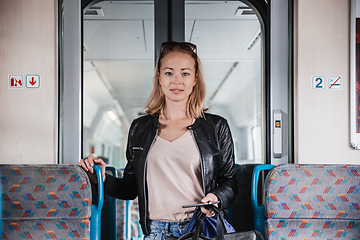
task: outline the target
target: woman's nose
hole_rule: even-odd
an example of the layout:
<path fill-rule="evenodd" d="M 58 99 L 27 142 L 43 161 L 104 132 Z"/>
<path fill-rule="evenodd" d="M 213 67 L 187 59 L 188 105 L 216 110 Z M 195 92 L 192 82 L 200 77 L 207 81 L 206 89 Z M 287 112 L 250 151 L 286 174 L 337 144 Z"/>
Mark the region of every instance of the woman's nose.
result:
<path fill-rule="evenodd" d="M 174 77 L 174 83 L 177 84 L 181 83 L 181 76 L 177 74 L 175 74 Z"/>

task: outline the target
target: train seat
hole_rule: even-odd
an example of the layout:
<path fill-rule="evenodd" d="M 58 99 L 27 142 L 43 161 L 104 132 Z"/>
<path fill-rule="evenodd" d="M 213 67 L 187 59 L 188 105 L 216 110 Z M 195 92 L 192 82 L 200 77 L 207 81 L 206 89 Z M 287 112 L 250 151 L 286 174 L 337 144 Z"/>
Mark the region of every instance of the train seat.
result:
<path fill-rule="evenodd" d="M 279 239 L 283 240 L 290 239 L 335 239 L 339 238 L 346 239 L 360 239 L 360 165 L 305 165 L 289 164 L 277 166 L 270 171 L 267 176 L 264 185 L 264 206 L 266 218 L 266 230 L 268 239 Z"/>
<path fill-rule="evenodd" d="M 0 182 L 2 186 L 1 198 L 2 206 L 1 212 L 2 224 L 1 239 L 50 239 L 54 238 L 59 239 L 90 239 L 90 218 L 92 209 L 91 204 L 92 198 L 91 193 L 91 189 L 87 175 L 81 168 L 73 165 L 57 165 L 53 164 L 43 165 L 25 165 L 16 164 L 12 165 L 0 165 Z"/>

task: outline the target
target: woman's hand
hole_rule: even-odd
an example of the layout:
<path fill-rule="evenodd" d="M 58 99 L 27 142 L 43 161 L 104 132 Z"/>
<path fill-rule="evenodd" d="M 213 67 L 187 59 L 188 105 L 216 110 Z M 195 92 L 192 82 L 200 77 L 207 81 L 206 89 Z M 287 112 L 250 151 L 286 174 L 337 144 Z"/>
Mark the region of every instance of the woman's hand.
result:
<path fill-rule="evenodd" d="M 96 158 L 95 156 L 91 155 L 89 155 L 87 159 L 83 160 L 82 158 L 77 164 L 77 166 L 81 167 L 85 170 L 88 175 L 91 182 L 97 183 L 97 179 L 93 169 L 94 164 L 98 164 L 101 168 L 103 177 L 103 182 L 105 182 L 106 174 L 105 176 L 105 171 L 106 163 L 100 158 Z"/>
<path fill-rule="evenodd" d="M 218 197 L 214 194 L 212 193 L 208 193 L 201 201 L 202 203 L 213 202 L 218 201 Z M 201 206 L 201 210 L 205 215 L 206 213 L 206 217 L 211 217 L 215 215 L 215 213 L 211 210 L 206 209 L 204 206 Z M 218 204 L 214 204 L 214 206 L 218 207 Z"/>

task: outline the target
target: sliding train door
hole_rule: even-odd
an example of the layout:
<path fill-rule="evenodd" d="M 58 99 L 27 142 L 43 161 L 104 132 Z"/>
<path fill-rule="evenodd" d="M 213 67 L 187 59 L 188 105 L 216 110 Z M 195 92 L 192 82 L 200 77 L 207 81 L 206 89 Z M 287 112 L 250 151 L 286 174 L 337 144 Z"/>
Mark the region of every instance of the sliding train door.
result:
<path fill-rule="evenodd" d="M 199 57 L 202 61 L 207 89 L 206 105 L 210 112 L 224 116 L 228 121 L 232 132 L 235 145 L 236 163 L 285 163 L 291 161 L 289 140 L 291 117 L 288 94 L 289 90 L 288 19 L 288 0 L 274 1 L 275 2 L 246 0 L 240 1 L 209 1 L 177 0 L 137 1 L 114 1 L 85 0 L 81 2 L 66 0 L 62 0 L 63 22 L 63 40 L 60 44 L 62 55 L 60 74 L 61 117 L 60 121 L 60 163 L 74 163 L 79 158 L 92 154 L 104 157 L 110 164 L 120 168 L 126 164 L 125 149 L 128 128 L 132 120 L 144 113 L 144 104 L 151 91 L 151 85 L 154 72 L 155 60 L 159 53 L 161 42 L 171 40 L 192 42 L 197 45 Z M 73 24 L 78 20 L 80 25 Z M 81 13 L 75 11 L 76 7 Z"/>

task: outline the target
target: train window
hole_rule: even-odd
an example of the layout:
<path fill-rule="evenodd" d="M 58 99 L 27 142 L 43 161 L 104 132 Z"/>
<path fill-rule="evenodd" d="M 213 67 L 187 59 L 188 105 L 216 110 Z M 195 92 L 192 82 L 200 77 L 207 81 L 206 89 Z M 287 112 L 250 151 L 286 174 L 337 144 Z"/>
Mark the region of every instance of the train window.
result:
<path fill-rule="evenodd" d="M 125 150 L 129 125 L 133 119 L 142 113 L 144 104 L 150 93 L 152 85 L 151 81 L 154 70 L 154 1 L 101 1 L 93 6 L 84 13 L 83 30 L 83 77 L 84 81 L 83 118 L 83 151 L 84 157 L 90 154 L 101 156 L 117 169 L 125 166 Z"/>
<path fill-rule="evenodd" d="M 263 117 L 262 110 L 262 60 L 261 25 L 254 11 L 247 5 L 239 1 L 196 1 L 186 0 L 185 5 L 185 40 L 197 44 L 199 57 L 202 61 L 207 89 L 207 104 L 210 112 L 223 116 L 228 120 L 233 136 L 235 147 L 236 163 L 261 163 L 263 154 L 262 137 L 262 121 Z"/>

